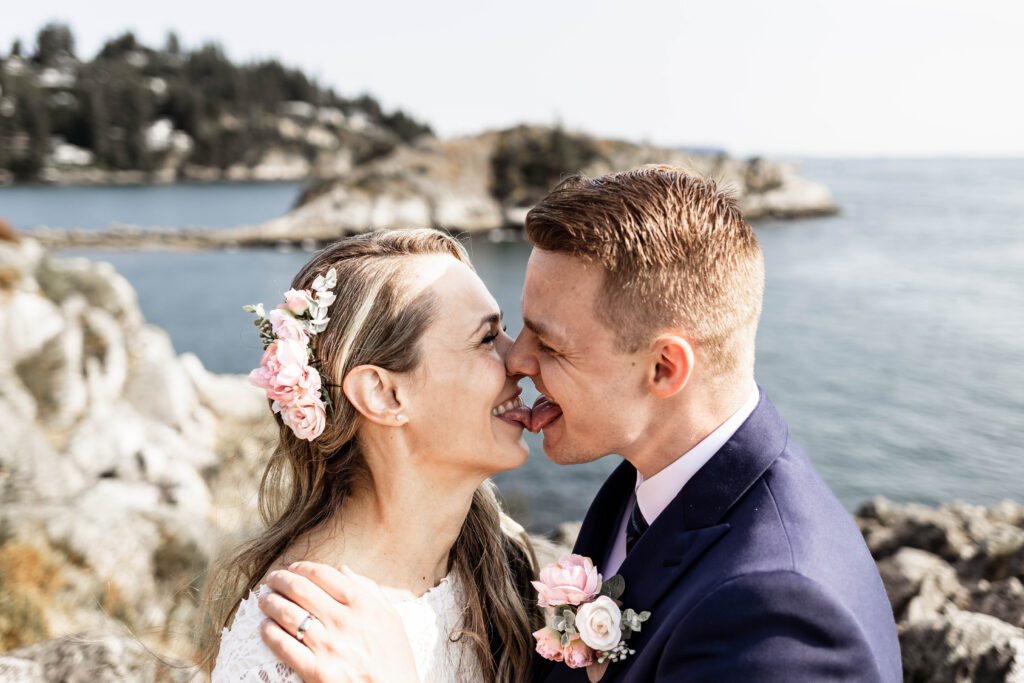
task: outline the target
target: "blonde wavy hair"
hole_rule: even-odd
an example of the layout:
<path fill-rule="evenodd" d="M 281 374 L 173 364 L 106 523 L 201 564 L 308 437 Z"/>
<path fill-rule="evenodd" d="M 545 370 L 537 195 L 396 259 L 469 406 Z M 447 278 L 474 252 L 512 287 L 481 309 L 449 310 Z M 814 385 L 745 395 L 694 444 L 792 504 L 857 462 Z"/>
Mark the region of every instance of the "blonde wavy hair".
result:
<path fill-rule="evenodd" d="M 209 618 L 209 631 L 202 649 L 200 666 L 211 671 L 218 651 L 220 629 L 229 626 L 239 603 L 260 581 L 293 541 L 335 517 L 357 478 L 370 476 L 358 446 L 359 415 L 341 390 L 342 380 L 352 368 L 369 363 L 400 374 L 414 370 L 420 362 L 419 341 L 433 318 L 437 304 L 430 293 L 412 294 L 405 277 L 411 257 L 443 253 L 472 267 L 463 245 L 444 233 L 429 228 L 378 232 L 342 239 L 326 247 L 302 268 L 291 283 L 293 289 L 310 289 L 315 278 L 335 267 L 338 283 L 327 329 L 318 335 L 316 353 L 324 369 L 324 390 L 330 392 L 334 413 L 323 434 L 312 442 L 297 438 L 278 416 L 279 442 L 264 472 L 259 491 L 259 510 L 266 529 L 215 566 L 208 580 L 203 601 Z M 466 599 L 462 630 L 453 637 L 469 637 L 487 681 L 507 683 L 529 679 L 532 662 L 532 630 L 536 627 L 537 613 L 530 602 L 536 562 L 524 533 L 502 513 L 494 485 L 487 481 L 475 491 L 470 509 L 449 557 L 451 566 L 464 580 Z"/>

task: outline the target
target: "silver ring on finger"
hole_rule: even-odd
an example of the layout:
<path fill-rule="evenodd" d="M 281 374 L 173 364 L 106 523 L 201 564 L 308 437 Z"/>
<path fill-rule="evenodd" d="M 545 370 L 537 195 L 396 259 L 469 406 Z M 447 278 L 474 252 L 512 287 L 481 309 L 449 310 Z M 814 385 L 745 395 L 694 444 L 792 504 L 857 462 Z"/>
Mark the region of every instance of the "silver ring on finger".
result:
<path fill-rule="evenodd" d="M 312 623 L 319 621 L 317 617 L 311 613 L 308 613 L 298 626 L 297 631 L 296 638 L 301 642 Z"/>

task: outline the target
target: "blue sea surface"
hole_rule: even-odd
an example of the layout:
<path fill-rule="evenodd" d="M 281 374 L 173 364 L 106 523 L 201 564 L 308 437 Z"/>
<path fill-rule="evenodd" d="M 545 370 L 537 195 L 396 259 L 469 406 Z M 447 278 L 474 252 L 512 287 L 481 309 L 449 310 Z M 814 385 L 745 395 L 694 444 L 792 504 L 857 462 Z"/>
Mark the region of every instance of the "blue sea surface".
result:
<path fill-rule="evenodd" d="M 38 185 L 0 187 L 0 216 L 19 229 L 42 227 L 94 230 L 117 224 L 145 227 L 180 227 L 221 228 L 258 223 L 285 213 L 297 197 L 301 183 L 241 183 L 237 184 L 195 184 L 140 186 L 59 187 Z"/>
<path fill-rule="evenodd" d="M 850 510 L 874 494 L 932 504 L 958 499 L 985 504 L 1005 498 L 1024 499 L 1024 160 L 816 160 L 803 162 L 803 175 L 828 184 L 843 212 L 837 217 L 765 222 L 755 225 L 765 253 L 768 283 L 758 340 L 757 378 L 827 482 Z M 257 364 L 261 349 L 243 304 L 277 302 L 308 253 L 257 250 L 232 252 L 77 252 L 73 254 L 111 262 L 136 287 L 146 319 L 168 330 L 178 351 L 194 351 L 212 371 L 244 373 Z M 532 457 L 524 467 L 495 477 L 511 504 L 539 531 L 549 530 L 563 520 L 580 519 L 607 473 L 621 461 L 617 456 L 568 470 L 545 459 L 537 436 L 527 435 Z M 518 304 L 529 246 L 524 243 L 495 243 L 479 236 L 468 242 L 477 269 L 505 311 L 511 334 L 520 328 Z M 253 208 L 267 186 L 215 186 L 200 197 L 188 186 L 162 188 L 164 204 L 195 203 L 183 224 L 226 225 L 220 212 Z M 16 224 L 71 225 L 74 208 L 63 201 L 65 189 L 37 188 L 32 210 Z M 79 199 L 108 221 L 148 224 L 110 188 L 76 188 Z M 291 197 L 276 201 L 273 211 L 237 222 L 265 220 L 287 209 Z M 5 188 L 0 190 L 0 216 L 5 210 Z"/>

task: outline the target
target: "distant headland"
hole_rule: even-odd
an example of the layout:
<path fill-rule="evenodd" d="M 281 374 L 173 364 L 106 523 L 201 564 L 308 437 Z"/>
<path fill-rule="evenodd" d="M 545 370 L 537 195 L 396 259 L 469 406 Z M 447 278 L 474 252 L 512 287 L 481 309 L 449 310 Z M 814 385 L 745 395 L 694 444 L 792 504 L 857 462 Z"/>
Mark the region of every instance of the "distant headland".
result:
<path fill-rule="evenodd" d="M 39 183 L 59 185 L 136 184 L 199 182 L 305 181 L 307 187 L 292 213 L 266 223 L 218 231 L 118 226 L 99 231 L 35 230 L 30 234 L 48 246 L 210 248 L 324 241 L 365 230 L 423 224 L 458 231 L 519 229 L 526 211 L 564 176 L 578 171 L 593 175 L 650 163 L 685 165 L 731 186 L 748 219 L 826 215 L 838 210 L 827 187 L 799 177 L 796 167 L 759 158 L 740 160 L 716 150 L 667 148 L 600 138 L 555 126 L 520 126 L 452 140 L 435 138 L 429 126 L 400 111 L 386 112 L 371 95 L 347 98 L 274 60 L 236 65 L 214 43 L 186 51 L 173 33 L 161 49 L 146 47 L 129 32 L 109 40 L 91 61 L 76 57 L 72 31 L 63 24 L 49 24 L 39 31 L 33 51 L 16 42 L 0 60 L 0 183 Z"/>

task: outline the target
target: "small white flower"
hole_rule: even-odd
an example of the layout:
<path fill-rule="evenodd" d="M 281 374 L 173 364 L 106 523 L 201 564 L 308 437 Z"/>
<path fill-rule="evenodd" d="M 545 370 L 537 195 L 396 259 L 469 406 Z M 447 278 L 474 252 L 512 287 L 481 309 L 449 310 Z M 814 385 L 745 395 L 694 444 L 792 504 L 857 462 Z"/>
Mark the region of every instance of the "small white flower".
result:
<path fill-rule="evenodd" d="M 581 605 L 578 610 L 575 621 L 580 635 L 585 644 L 597 651 L 613 650 L 621 642 L 621 611 L 617 604 L 608 596 L 601 596 L 592 602 Z"/>

